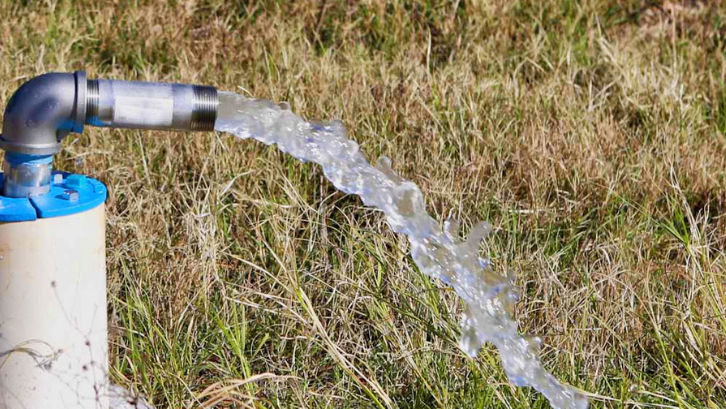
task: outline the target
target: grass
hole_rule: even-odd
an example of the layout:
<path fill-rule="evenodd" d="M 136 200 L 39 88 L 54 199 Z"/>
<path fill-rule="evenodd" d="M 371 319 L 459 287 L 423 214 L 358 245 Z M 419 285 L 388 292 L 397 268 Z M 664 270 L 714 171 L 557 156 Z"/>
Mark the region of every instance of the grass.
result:
<path fill-rule="evenodd" d="M 91 77 L 207 83 L 277 101 L 289 101 L 295 111 L 309 118 L 341 118 L 370 158 L 388 154 L 397 170 L 421 185 L 433 214 L 441 218 L 452 212 L 468 223 L 489 219 L 496 229 L 486 248 L 497 270 L 514 272 L 525 296 L 516 308 L 522 331 L 543 337 L 543 359 L 556 376 L 590 393 L 595 408 L 726 408 L 726 217 L 726 101 L 725 72 L 726 10 L 716 2 L 495 1 L 315 2 L 131 1 L 5 1 L 0 2 L 0 96 L 3 102 L 27 78 L 46 71 L 86 69 Z M 405 239 L 390 233 L 381 217 L 356 200 L 335 191 L 316 166 L 297 162 L 268 147 L 222 135 L 89 129 L 81 136 L 66 139 L 56 167 L 95 176 L 108 185 L 108 258 L 112 369 L 113 381 L 144 395 L 159 408 L 250 407 L 548 408 L 539 394 L 509 386 L 491 346 L 470 360 L 456 347 L 459 304 L 452 292 L 418 273 L 407 254 Z"/>

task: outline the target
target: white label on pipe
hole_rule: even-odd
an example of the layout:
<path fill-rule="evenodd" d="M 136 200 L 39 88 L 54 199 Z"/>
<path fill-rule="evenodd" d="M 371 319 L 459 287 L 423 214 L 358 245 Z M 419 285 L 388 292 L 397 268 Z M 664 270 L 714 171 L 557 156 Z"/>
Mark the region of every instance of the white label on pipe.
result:
<path fill-rule="evenodd" d="M 133 96 L 115 96 L 115 103 L 114 116 L 113 120 L 115 125 L 123 127 L 141 127 L 143 128 L 168 127 L 172 125 L 173 115 L 173 100 L 170 98 L 156 98 L 144 96 L 137 97 Z"/>

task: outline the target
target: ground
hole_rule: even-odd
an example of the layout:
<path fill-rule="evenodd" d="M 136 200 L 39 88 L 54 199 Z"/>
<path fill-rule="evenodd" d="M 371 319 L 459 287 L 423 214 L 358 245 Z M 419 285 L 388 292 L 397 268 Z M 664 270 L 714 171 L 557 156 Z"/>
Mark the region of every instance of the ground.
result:
<path fill-rule="evenodd" d="M 544 341 L 543 359 L 553 374 L 588 393 L 595 408 L 726 408 L 726 97 L 725 76 L 726 11 L 716 2 L 493 1 L 315 2 L 131 1 L 4 1 L 0 1 L 0 96 L 3 105 L 21 82 L 41 72 L 86 69 L 90 77 L 202 83 L 291 104 L 293 110 L 308 118 L 340 118 L 370 159 L 390 155 L 395 170 L 420 184 L 434 216 L 460 216 L 467 226 L 483 218 L 492 222 L 495 232 L 482 249 L 499 272 L 514 272 L 524 295 L 516 308 L 522 332 L 539 335 Z M 419 273 L 407 253 L 406 239 L 390 233 L 381 215 L 334 189 L 315 165 L 299 163 L 270 147 L 224 135 L 88 129 L 80 136 L 68 137 L 55 167 L 94 176 L 108 185 L 107 226 L 111 378 L 162 408 L 253 407 L 548 408 L 543 396 L 509 386 L 491 346 L 471 360 L 457 347 L 459 303 L 451 290 Z"/>

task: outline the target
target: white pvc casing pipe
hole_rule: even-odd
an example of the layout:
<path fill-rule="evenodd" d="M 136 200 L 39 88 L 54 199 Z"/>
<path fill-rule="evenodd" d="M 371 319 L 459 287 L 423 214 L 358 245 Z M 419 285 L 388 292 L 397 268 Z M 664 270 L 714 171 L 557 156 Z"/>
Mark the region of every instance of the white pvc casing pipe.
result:
<path fill-rule="evenodd" d="M 40 219 L 34 221 L 0 224 L 0 409 L 108 409 L 108 371 L 104 204 L 93 209 L 68 216 Z"/>

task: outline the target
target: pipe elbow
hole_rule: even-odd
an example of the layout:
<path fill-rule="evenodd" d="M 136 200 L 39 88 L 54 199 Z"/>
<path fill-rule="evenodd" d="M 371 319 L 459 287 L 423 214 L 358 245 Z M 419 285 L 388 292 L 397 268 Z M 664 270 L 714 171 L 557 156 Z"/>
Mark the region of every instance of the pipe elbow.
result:
<path fill-rule="evenodd" d="M 86 114 L 86 75 L 82 70 L 74 73 L 49 73 L 38 76 L 24 83 L 11 97 L 5 109 L 2 133 L 0 140 L 0 147 L 6 151 L 34 155 L 51 155 L 59 152 L 61 140 L 70 132 L 82 132 Z"/>

